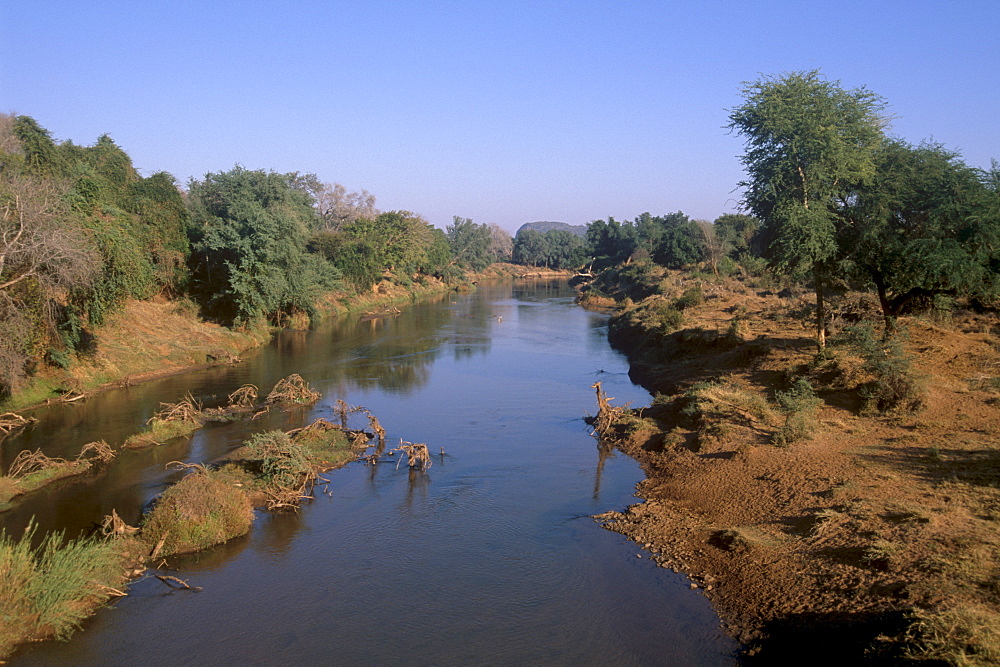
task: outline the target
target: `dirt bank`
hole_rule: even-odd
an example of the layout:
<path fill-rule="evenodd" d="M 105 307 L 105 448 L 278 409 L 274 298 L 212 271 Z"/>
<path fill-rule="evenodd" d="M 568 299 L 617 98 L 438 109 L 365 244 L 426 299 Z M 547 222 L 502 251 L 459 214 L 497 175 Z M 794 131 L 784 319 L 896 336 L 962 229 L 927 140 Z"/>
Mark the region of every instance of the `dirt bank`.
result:
<path fill-rule="evenodd" d="M 811 295 L 798 289 L 777 293 L 737 281 L 703 282 L 700 296 L 682 304 L 682 322 L 672 312 L 697 283 L 680 274 L 653 275 L 654 293 L 645 300 L 619 301 L 619 307 L 632 312 L 612 324 L 612 341 L 630 353 L 634 377 L 658 396 L 653 405 L 620 423 L 621 449 L 641 462 L 648 476 L 637 492 L 646 502 L 603 517 L 606 525 L 649 549 L 662 565 L 689 574 L 715 605 L 732 634 L 745 644 L 748 659 L 772 663 L 777 660 L 901 662 L 910 659 L 939 659 L 956 664 L 992 664 L 1000 659 L 1000 392 L 1000 327 L 995 317 L 954 312 L 949 320 L 910 318 L 901 322 L 909 335 L 905 343 L 923 409 L 868 415 L 863 394 L 872 379 L 854 348 L 834 348 L 832 359 L 817 364 L 807 317 Z M 875 312 L 857 295 L 840 298 L 835 311 L 833 330 Z M 796 412 L 784 409 L 797 377 L 807 377 L 820 400 Z"/>
<path fill-rule="evenodd" d="M 241 355 L 267 342 L 276 329 L 263 325 L 253 329 L 232 329 L 201 319 L 196 305 L 189 301 L 158 297 L 145 301 L 129 301 L 94 332 L 93 352 L 73 355 L 68 369 L 48 366 L 40 368 L 27 389 L 0 405 L 0 411 L 30 409 L 54 400 L 77 400 L 80 396 L 116 386 L 125 386 L 212 365 L 238 362 Z M 384 314 L 395 305 L 412 302 L 424 296 L 448 291 L 454 287 L 428 278 L 423 284 L 399 285 L 385 279 L 367 293 L 329 293 L 320 298 L 316 305 L 319 318 L 342 316 L 352 313 Z M 303 314 L 282 324 L 289 329 L 309 327 L 308 317 Z"/>

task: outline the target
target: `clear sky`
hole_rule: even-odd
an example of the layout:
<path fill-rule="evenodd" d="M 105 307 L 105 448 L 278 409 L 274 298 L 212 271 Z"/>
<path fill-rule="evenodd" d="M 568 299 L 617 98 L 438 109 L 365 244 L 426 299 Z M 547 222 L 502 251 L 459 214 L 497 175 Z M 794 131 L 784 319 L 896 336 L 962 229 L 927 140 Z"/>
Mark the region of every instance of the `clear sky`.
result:
<path fill-rule="evenodd" d="M 609 215 L 628 220 L 647 210 L 655 215 L 678 211 L 707 220 L 738 209 L 743 141 L 726 130 L 729 109 L 741 103 L 741 83 L 769 74 L 818 68 L 848 89 L 864 85 L 888 99 L 894 134 L 914 143 L 928 138 L 960 151 L 968 164 L 987 168 L 1000 151 L 1000 0 L 827 1 L 597 0 L 534 1 L 280 0 L 229 2 L 214 0 L 1 0 L 0 5 L 0 111 L 31 115 L 57 139 L 89 145 L 106 132 L 128 152 L 143 175 L 166 170 L 183 182 L 234 167 L 317 173 L 322 180 L 373 193 L 381 210 L 410 209 L 443 229 L 457 215 L 515 230 L 525 221 L 554 220 L 580 225 Z"/>

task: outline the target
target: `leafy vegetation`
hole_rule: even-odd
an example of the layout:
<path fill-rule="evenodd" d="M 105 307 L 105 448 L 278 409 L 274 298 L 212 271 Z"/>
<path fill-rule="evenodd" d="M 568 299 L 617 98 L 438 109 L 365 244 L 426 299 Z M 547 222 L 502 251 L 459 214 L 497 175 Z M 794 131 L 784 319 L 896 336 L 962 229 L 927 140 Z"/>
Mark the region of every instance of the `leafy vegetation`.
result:
<path fill-rule="evenodd" d="M 246 492 L 216 474 L 204 469 L 198 469 L 167 489 L 159 498 L 154 508 L 144 519 L 142 533 L 146 540 L 154 544 L 158 555 L 167 555 L 197 551 L 226 541 L 249 531 L 253 520 L 252 502 Z"/>
<path fill-rule="evenodd" d="M 114 596 L 125 579 L 123 558 L 119 547 L 111 541 L 97 538 L 66 540 L 62 534 L 53 533 L 46 536 L 34 547 L 35 529 L 32 525 L 19 539 L 0 531 L 0 621 L 0 657 L 7 655 L 15 645 L 28 639 L 61 638 L 68 636 L 95 607 Z"/>
<path fill-rule="evenodd" d="M 93 331 L 131 299 L 145 299 L 160 294 L 193 300 L 207 318 L 246 330 L 258 330 L 263 324 L 303 326 L 317 314 L 317 304 L 331 295 L 352 295 L 377 290 L 384 281 L 405 286 L 437 279 L 454 282 L 467 271 L 481 271 L 492 263 L 511 259 L 512 237 L 497 225 L 481 225 L 460 217 L 445 232 L 409 211 L 379 212 L 370 192 L 349 192 L 342 185 L 323 183 L 316 175 L 235 168 L 190 181 L 184 190 L 165 171 L 141 177 L 126 153 L 106 134 L 89 147 L 56 140 L 36 121 L 28 116 L 0 115 L 0 402 L 25 388 L 30 377 L 50 367 L 70 371 L 79 355 L 93 354 L 98 344 Z"/>

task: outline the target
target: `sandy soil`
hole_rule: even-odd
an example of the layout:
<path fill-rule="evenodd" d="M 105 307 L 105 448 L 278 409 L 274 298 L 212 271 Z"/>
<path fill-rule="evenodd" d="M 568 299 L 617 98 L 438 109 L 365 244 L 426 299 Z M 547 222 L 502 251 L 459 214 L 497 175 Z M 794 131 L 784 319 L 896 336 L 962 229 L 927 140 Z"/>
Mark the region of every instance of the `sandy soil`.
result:
<path fill-rule="evenodd" d="M 948 322 L 911 318 L 902 321 L 923 391 L 923 409 L 913 413 L 864 416 L 858 389 L 866 379 L 857 358 L 847 349 L 835 350 L 836 363 L 810 376 L 822 402 L 815 415 L 813 436 L 781 447 L 771 443 L 784 418 L 780 411 L 763 414 L 746 399 L 757 395 L 774 407 L 775 393 L 816 353 L 806 312 L 813 295 L 803 291 L 779 295 L 732 281 L 723 286 L 705 284 L 703 304 L 684 310 L 684 329 L 640 349 L 618 340 L 631 353 L 633 377 L 662 398 L 625 429 L 620 448 L 642 462 L 648 478 L 637 489 L 644 502 L 601 517 L 605 524 L 647 548 L 662 565 L 688 574 L 715 605 L 731 633 L 745 645 L 747 659 L 773 664 L 777 660 L 900 662 L 918 657 L 991 664 L 1000 645 L 1000 394 L 993 379 L 1000 374 L 1000 325 L 994 316 L 963 314 Z M 724 388 L 694 416 L 677 411 L 677 397 L 705 380 Z M 865 310 L 864 298 L 841 298 L 833 329 Z M 675 276 L 678 294 L 689 283 Z M 738 339 L 723 334 L 738 329 Z"/>

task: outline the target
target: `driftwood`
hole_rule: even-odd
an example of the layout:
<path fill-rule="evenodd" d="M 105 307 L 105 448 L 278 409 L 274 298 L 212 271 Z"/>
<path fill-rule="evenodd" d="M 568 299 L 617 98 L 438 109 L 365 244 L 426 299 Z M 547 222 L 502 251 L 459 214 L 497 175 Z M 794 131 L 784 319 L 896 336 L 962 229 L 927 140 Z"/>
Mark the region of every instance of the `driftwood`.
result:
<path fill-rule="evenodd" d="M 189 393 L 179 402 L 174 404 L 161 402 L 161 409 L 150 418 L 146 423 L 150 424 L 156 421 L 168 422 L 177 421 L 195 422 L 201 419 L 202 405 Z"/>
<path fill-rule="evenodd" d="M 592 423 L 595 433 L 601 437 L 608 437 L 614 434 L 614 425 L 626 412 L 629 406 L 614 406 L 609 403 L 614 398 L 608 398 L 602 387 L 602 382 L 595 382 L 591 387 L 596 389 L 598 408 L 598 414 L 593 419 Z"/>
<path fill-rule="evenodd" d="M 76 460 L 79 461 L 86 459 L 95 460 L 101 463 L 108 463 L 116 456 L 110 445 L 105 440 L 101 440 L 85 444 L 78 455 Z"/>
<path fill-rule="evenodd" d="M 425 470 L 432 466 L 432 462 L 427 445 L 423 443 L 413 443 L 400 440 L 400 447 L 389 451 L 390 456 L 393 452 L 400 451 L 406 455 L 408 466 L 413 469 Z M 402 460 L 402 456 L 397 460 L 397 470 Z"/>
<path fill-rule="evenodd" d="M 252 384 L 245 384 L 227 396 L 230 408 L 253 408 L 258 398 L 259 392 L 258 388 Z"/>
<path fill-rule="evenodd" d="M 164 533 L 153 549 L 150 553 L 149 558 L 151 560 L 155 559 L 159 554 L 163 547 L 167 539 L 168 535 L 167 533 Z"/>
<path fill-rule="evenodd" d="M 11 479 L 15 479 L 26 476 L 32 473 L 37 472 L 51 468 L 64 466 L 69 462 L 64 459 L 48 457 L 39 449 L 33 452 L 28 450 L 22 450 L 14 459 L 10 465 L 7 474 Z"/>
<path fill-rule="evenodd" d="M 197 473 L 208 474 L 208 469 L 203 464 L 195 463 L 187 463 L 179 461 L 171 461 L 164 466 L 168 469 L 187 470 L 193 470 Z"/>
<path fill-rule="evenodd" d="M 385 443 L 386 432 L 377 418 L 369 412 L 366 413 L 371 427 L 377 438 L 379 444 L 382 445 Z"/>
<path fill-rule="evenodd" d="M 38 422 L 36 418 L 30 417 L 26 418 L 12 412 L 0 414 L 0 439 L 15 431 Z"/>
<path fill-rule="evenodd" d="M 102 533 L 106 536 L 120 536 L 131 535 L 137 533 L 139 529 L 129 525 L 122 520 L 113 508 L 111 515 L 105 516 L 101 523 L 101 527 Z"/>
<path fill-rule="evenodd" d="M 200 587 L 194 587 L 190 585 L 185 581 L 173 576 L 167 575 L 154 575 L 160 580 L 172 589 L 199 591 L 204 590 Z"/>
<path fill-rule="evenodd" d="M 287 403 L 300 404 L 312 403 L 320 398 L 321 394 L 311 389 L 304 379 L 299 374 L 292 374 L 277 383 L 265 399 L 265 404 L 270 405 Z"/>

